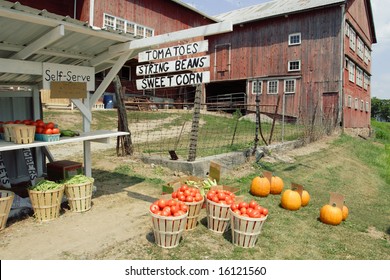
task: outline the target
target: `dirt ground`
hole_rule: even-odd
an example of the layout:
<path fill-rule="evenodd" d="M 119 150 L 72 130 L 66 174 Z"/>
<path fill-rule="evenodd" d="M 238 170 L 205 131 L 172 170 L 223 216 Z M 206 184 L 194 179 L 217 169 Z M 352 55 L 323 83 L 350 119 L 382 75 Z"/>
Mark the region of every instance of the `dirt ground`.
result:
<path fill-rule="evenodd" d="M 124 175 L 121 179 L 110 177 L 106 180 L 95 183 L 97 190 L 93 197 L 93 205 L 89 211 L 81 213 L 71 212 L 67 207 L 63 207 L 59 218 L 48 222 L 38 223 L 30 214 L 9 220 L 6 228 L 0 232 L 0 259 L 5 260 L 33 260 L 88 259 L 122 259 L 123 249 L 120 244 L 125 241 L 133 248 L 140 248 L 154 241 L 149 215 L 147 210 L 150 204 L 160 195 L 161 189 L 151 185 L 147 180 L 137 179 L 137 175 L 131 178 Z M 108 145 L 93 144 L 91 149 L 99 154 L 93 165 L 94 172 L 105 172 L 109 177 L 109 172 L 118 166 L 128 164 L 135 174 L 140 174 L 139 178 L 147 178 L 151 173 L 153 178 L 158 178 L 165 182 L 169 182 L 180 174 L 174 171 L 159 167 L 147 165 L 135 159 L 123 158 L 117 158 L 112 152 L 103 154 L 105 148 L 115 148 L 115 141 Z M 295 156 L 306 154 L 326 147 L 333 137 L 332 137 L 280 155 L 276 154 L 263 159 L 268 161 L 283 160 L 294 160 Z M 53 155 L 61 158 L 65 156 L 70 159 L 80 160 L 81 147 L 73 146 L 57 146 L 50 149 Z M 246 166 L 241 166 L 231 171 L 232 175 L 242 176 L 251 169 Z"/>

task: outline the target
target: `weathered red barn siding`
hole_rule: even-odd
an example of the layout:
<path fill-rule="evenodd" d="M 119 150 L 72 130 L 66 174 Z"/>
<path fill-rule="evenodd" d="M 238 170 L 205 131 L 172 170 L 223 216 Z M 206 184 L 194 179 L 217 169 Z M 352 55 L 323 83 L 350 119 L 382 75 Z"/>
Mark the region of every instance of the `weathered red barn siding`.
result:
<path fill-rule="evenodd" d="M 213 23 L 213 21 L 204 17 L 197 13 L 171 1 L 147 0 L 117 0 L 113 1 L 101 0 L 95 0 L 95 13 L 94 24 L 97 26 L 103 26 L 103 14 L 106 13 L 155 29 L 155 35 L 157 35 L 165 33 Z"/>
<path fill-rule="evenodd" d="M 24 5 L 28 6 L 33 7 L 40 10 L 46 10 L 49 12 L 54 13 L 60 15 L 74 17 L 75 11 L 76 13 L 76 18 L 79 19 L 80 14 L 82 6 L 83 6 L 83 1 L 77 1 L 76 5 L 76 9 L 74 6 L 74 1 L 64 0 L 38 0 L 8 0 L 6 1 L 14 2 L 18 2 Z M 88 2 L 90 1 L 86 1 L 84 2 Z"/>
<path fill-rule="evenodd" d="M 370 110 L 366 110 L 366 101 L 370 106 L 371 102 L 371 88 L 369 84 L 368 89 L 366 89 L 357 85 L 356 82 L 351 82 L 349 79 L 349 74 L 346 62 L 344 69 L 344 104 L 343 113 L 344 115 L 343 128 L 368 128 L 370 125 Z M 346 10 L 346 21 L 356 32 L 356 36 L 359 36 L 367 47 L 371 50 L 372 48 L 373 34 L 371 34 L 370 22 L 368 21 L 369 15 L 366 1 L 360 0 L 356 0 L 354 1 L 349 1 Z M 355 51 L 350 48 L 350 41 L 348 36 L 344 36 L 345 56 L 371 77 L 371 58 L 368 62 L 357 55 L 357 43 Z M 352 106 L 349 106 L 348 101 L 349 95 L 352 100 Z M 361 103 L 363 101 L 365 107 L 361 108 Z M 355 106 L 355 99 L 358 103 L 358 107 Z"/>
<path fill-rule="evenodd" d="M 215 36 L 209 38 L 210 44 L 210 51 L 214 51 L 215 46 L 226 45 L 231 45 L 229 72 L 225 71 L 223 77 L 221 72 L 211 70 L 211 81 L 246 79 L 250 80 L 255 79 L 263 80 L 263 85 L 261 99 L 261 104 L 276 104 L 278 96 L 267 94 L 266 80 L 279 79 L 279 96 L 284 92 L 284 80 L 290 78 L 297 77 L 296 94 L 286 94 L 285 113 L 289 116 L 296 117 L 300 115 L 308 117 L 315 113 L 320 114 L 321 110 L 322 94 L 330 92 L 340 92 L 341 45 L 340 34 L 342 23 L 342 16 L 340 7 L 333 7 L 314 11 L 259 21 L 242 25 L 234 25 L 234 32 Z M 301 45 L 288 46 L 288 38 L 289 34 L 301 32 L 302 41 Z M 288 62 L 292 60 L 301 60 L 301 71 L 288 71 Z M 255 95 L 251 94 L 251 83 L 249 83 L 247 95 L 249 104 L 255 104 Z M 274 107 L 263 107 L 262 111 L 273 113 Z M 215 65 L 215 53 L 211 57 L 211 65 Z M 282 106 L 279 106 L 278 114 L 282 114 Z"/>

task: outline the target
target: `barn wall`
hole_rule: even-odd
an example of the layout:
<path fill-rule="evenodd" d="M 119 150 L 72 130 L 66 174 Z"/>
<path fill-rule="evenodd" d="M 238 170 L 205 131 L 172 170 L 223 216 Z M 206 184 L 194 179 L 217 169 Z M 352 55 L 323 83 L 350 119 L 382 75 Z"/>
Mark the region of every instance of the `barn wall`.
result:
<path fill-rule="evenodd" d="M 308 117 L 315 113 L 320 114 L 322 105 L 322 94 L 329 92 L 339 92 L 340 82 L 341 53 L 340 36 L 342 16 L 340 7 L 333 7 L 314 11 L 270 19 L 242 25 L 235 25 L 233 32 L 210 37 L 210 51 L 215 52 L 211 57 L 211 64 L 215 66 L 211 71 L 211 77 L 212 81 L 248 79 L 249 83 L 253 79 L 258 79 L 263 81 L 261 104 L 276 104 L 278 96 L 267 94 L 266 80 L 274 79 L 279 81 L 279 95 L 284 94 L 284 79 L 297 78 L 295 94 L 286 95 L 285 114 L 295 117 L 301 116 Z M 218 59 L 219 46 L 227 45 L 231 46 L 230 61 L 226 60 L 227 66 L 224 72 L 216 71 L 216 66 L 222 63 Z M 288 35 L 294 33 L 301 33 L 302 44 L 294 46 L 288 46 Z M 301 71 L 288 71 L 288 62 L 292 60 L 301 60 Z M 248 104 L 255 104 L 255 95 L 251 94 L 251 86 L 248 86 Z M 269 107 L 268 111 L 273 112 L 275 108 Z M 277 112 L 282 114 L 282 105 Z"/>

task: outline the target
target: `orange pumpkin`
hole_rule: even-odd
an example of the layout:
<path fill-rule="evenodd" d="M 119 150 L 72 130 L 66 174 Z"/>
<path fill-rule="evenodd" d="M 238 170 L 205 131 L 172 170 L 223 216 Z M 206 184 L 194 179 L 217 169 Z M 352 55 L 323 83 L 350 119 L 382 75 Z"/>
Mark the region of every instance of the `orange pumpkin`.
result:
<path fill-rule="evenodd" d="M 284 191 L 281 198 L 281 206 L 286 209 L 289 210 L 295 211 L 300 209 L 302 203 L 301 201 L 301 197 L 297 191 L 295 190 L 289 189 L 285 191 Z"/>
<path fill-rule="evenodd" d="M 269 195 L 270 191 L 270 183 L 268 179 L 267 178 L 256 176 L 258 177 L 253 178 L 250 189 L 251 194 L 255 196 L 265 197 Z"/>
<path fill-rule="evenodd" d="M 320 221 L 326 224 L 333 225 L 337 225 L 341 223 L 343 217 L 342 210 L 334 204 L 332 205 L 326 204 L 328 205 L 324 205 L 320 210 Z"/>
<path fill-rule="evenodd" d="M 270 193 L 273 194 L 278 194 L 282 193 L 284 187 L 284 183 L 282 179 L 280 177 L 276 176 L 272 176 L 270 188 Z"/>
<path fill-rule="evenodd" d="M 308 205 L 310 200 L 310 196 L 308 192 L 305 190 L 302 191 L 301 202 L 301 206 L 305 207 L 306 206 Z"/>
<path fill-rule="evenodd" d="M 343 205 L 342 212 L 342 219 L 344 222 L 347 218 L 349 214 L 349 210 L 346 205 Z"/>

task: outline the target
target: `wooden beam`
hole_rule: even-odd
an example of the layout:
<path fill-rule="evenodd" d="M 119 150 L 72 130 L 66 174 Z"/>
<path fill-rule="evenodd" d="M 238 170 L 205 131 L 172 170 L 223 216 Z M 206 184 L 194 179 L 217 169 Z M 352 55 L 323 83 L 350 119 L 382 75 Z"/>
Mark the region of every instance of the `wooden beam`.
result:
<path fill-rule="evenodd" d="M 58 26 L 39 38 L 11 57 L 13 59 L 18 59 L 23 60 L 27 58 L 38 51 L 58 40 L 64 36 L 65 32 L 64 25 L 60 25 Z"/>
<path fill-rule="evenodd" d="M 42 63 L 40 62 L 23 61 L 12 59 L 8 59 L 0 58 L 0 63 L 1 67 L 0 72 L 5 73 L 23 74 L 32 75 L 38 75 L 43 76 Z"/>

